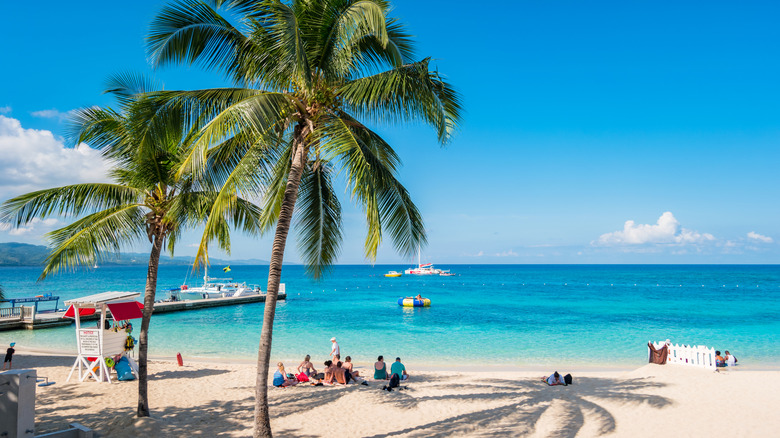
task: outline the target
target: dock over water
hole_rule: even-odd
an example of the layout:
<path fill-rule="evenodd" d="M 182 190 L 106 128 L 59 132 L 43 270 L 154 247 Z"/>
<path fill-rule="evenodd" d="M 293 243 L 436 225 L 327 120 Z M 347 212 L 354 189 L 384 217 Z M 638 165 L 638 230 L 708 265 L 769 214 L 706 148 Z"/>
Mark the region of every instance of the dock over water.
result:
<path fill-rule="evenodd" d="M 73 319 L 63 317 L 65 311 L 38 313 L 27 307 L 17 307 L 22 311 L 14 312 L 5 312 L 0 315 L 0 331 L 26 329 L 38 329 L 63 326 L 73 324 Z M 265 302 L 267 298 L 265 294 L 247 296 L 210 298 L 205 299 L 177 301 L 155 302 L 153 314 L 194 310 L 216 307 Z M 100 319 L 100 312 L 87 316 L 81 316 L 81 321 Z M 286 293 L 280 292 L 277 300 L 286 300 Z"/>

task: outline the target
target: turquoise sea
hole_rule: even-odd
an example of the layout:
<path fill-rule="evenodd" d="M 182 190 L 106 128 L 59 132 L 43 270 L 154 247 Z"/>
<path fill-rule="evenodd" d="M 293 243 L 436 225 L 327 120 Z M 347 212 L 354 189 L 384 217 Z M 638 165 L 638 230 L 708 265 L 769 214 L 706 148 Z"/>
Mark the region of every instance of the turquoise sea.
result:
<path fill-rule="evenodd" d="M 318 362 L 325 359 L 330 350 L 330 337 L 337 336 L 343 355 L 351 355 L 356 363 L 370 363 L 380 354 L 389 357 L 401 356 L 406 363 L 436 366 L 541 366 L 565 364 L 626 367 L 644 364 L 647 340 L 671 339 L 674 343 L 701 344 L 733 352 L 745 366 L 776 367 L 780 364 L 780 265 L 442 265 L 459 276 L 383 278 L 385 271 L 405 269 L 404 265 L 368 266 L 337 266 L 319 283 L 306 277 L 302 266 L 284 266 L 283 275 L 289 298 L 279 303 L 276 315 L 272 360 L 297 361 L 308 353 Z M 151 354 L 170 357 L 180 351 L 185 358 L 214 358 L 256 360 L 263 303 L 154 315 L 150 332 Z M 41 268 L 0 268 L 0 282 L 9 297 L 31 296 L 50 292 L 65 299 L 107 291 L 143 291 L 146 268 L 142 266 L 100 267 L 61 275 L 36 283 Z M 0 346 L 12 341 L 23 347 L 75 351 L 75 338 L 72 326 L 45 330 L 0 332 Z M 200 284 L 202 274 L 192 274 L 187 266 L 160 268 L 159 289 L 178 286 L 188 277 L 188 285 Z M 265 286 L 268 266 L 232 266 L 232 278 Z M 432 299 L 431 308 L 403 308 L 396 305 L 399 297 L 419 294 Z"/>

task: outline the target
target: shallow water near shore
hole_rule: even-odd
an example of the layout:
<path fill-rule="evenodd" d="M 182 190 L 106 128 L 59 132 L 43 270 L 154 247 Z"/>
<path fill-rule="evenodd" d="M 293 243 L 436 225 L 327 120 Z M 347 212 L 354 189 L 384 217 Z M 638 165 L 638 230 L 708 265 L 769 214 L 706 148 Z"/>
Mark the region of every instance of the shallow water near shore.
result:
<path fill-rule="evenodd" d="M 436 266 L 459 274 L 453 277 L 425 276 L 382 277 L 389 270 L 403 270 L 404 266 L 338 266 L 320 283 L 306 277 L 302 266 L 285 266 L 282 274 L 289 298 L 276 306 L 272 359 L 295 361 L 310 353 L 315 363 L 324 361 L 330 350 L 330 336 L 337 336 L 343 355 L 351 355 L 356 363 L 373 362 L 379 354 L 417 365 L 504 366 L 570 365 L 630 367 L 646 362 L 646 341 L 670 339 L 675 343 L 701 344 L 733 352 L 744 365 L 773 366 L 780 360 L 780 266 L 768 265 L 467 265 Z M 155 356 L 172 356 L 179 352 L 189 358 L 256 359 L 263 309 L 262 303 L 156 315 L 150 328 L 150 351 Z M 145 266 L 108 266 L 55 276 L 36 284 L 39 267 L 0 268 L 0 278 L 9 298 L 52 293 L 63 300 L 111 290 L 143 292 L 146 270 Z M 45 330 L 0 332 L 0 345 L 15 341 L 21 347 L 75 352 L 75 334 L 72 326 Z M 202 282 L 202 275 L 192 274 L 187 266 L 161 266 L 158 281 L 159 289 Z M 231 266 L 233 279 L 266 287 L 268 266 Z M 402 308 L 396 304 L 399 297 L 419 294 L 432 299 L 431 308 Z"/>

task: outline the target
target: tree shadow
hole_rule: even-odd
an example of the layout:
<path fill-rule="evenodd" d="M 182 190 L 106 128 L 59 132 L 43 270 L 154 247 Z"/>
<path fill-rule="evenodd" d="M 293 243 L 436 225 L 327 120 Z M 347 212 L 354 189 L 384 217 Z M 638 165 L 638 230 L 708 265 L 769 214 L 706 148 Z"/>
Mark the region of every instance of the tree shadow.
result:
<path fill-rule="evenodd" d="M 386 396 L 382 402 L 397 408 L 413 410 L 422 403 L 431 401 L 502 402 L 501 406 L 487 408 L 408 428 L 370 436 L 374 438 L 403 435 L 414 437 L 444 437 L 460 434 L 471 436 L 520 436 L 538 432 L 556 438 L 574 437 L 584 428 L 586 415 L 593 423 L 595 434 L 600 435 L 616 432 L 616 421 L 612 413 L 598 402 L 609 401 L 632 404 L 646 404 L 654 408 L 661 408 L 671 405 L 672 401 L 664 397 L 642 393 L 643 390 L 666 386 L 640 379 L 579 378 L 576 385 L 552 387 L 532 379 L 522 381 L 502 380 L 493 380 L 488 384 L 460 384 L 453 378 L 447 386 L 454 385 L 462 393 L 415 397 L 413 388 Z M 427 387 L 432 389 L 448 382 L 443 381 Z"/>
<path fill-rule="evenodd" d="M 216 369 L 193 369 L 191 370 L 181 369 L 166 371 L 162 371 L 149 375 L 150 379 L 186 378 L 199 378 L 230 373 L 230 370 Z"/>

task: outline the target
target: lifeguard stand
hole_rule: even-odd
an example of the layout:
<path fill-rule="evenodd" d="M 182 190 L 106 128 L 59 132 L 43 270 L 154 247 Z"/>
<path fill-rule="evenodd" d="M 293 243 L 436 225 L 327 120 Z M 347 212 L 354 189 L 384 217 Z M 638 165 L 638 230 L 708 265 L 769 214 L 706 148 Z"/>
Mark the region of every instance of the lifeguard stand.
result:
<path fill-rule="evenodd" d="M 131 357 L 126 354 L 125 346 L 128 334 L 123 330 L 106 330 L 107 310 L 111 312 L 112 319 L 119 321 L 141 318 L 143 305 L 134 299 L 141 294 L 134 292 L 106 292 L 65 301 L 69 307 L 63 317 L 75 319 L 78 355 L 67 379 L 68 382 L 77 367 L 79 371 L 79 381 L 83 381 L 91 375 L 98 382 L 106 380 L 111 383 L 110 372 L 104 358 L 121 354 L 125 355 L 137 376 L 137 365 Z M 99 326 L 84 329 L 81 324 L 81 317 L 93 315 L 100 310 Z M 97 366 L 98 372 L 93 371 Z"/>

